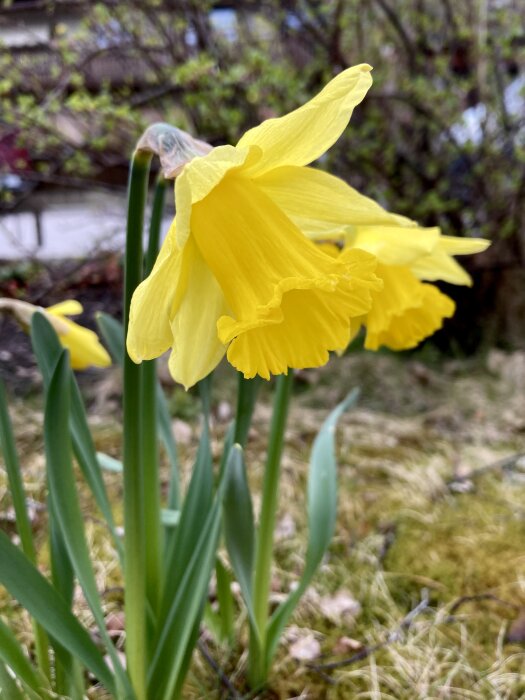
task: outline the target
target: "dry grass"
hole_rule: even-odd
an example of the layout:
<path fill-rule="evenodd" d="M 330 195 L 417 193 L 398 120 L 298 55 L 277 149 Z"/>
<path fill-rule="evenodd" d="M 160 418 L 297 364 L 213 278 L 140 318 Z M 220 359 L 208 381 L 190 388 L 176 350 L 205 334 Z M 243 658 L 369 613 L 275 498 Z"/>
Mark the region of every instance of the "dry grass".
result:
<path fill-rule="evenodd" d="M 324 370 L 305 373 L 290 420 L 282 480 L 280 522 L 273 587 L 276 601 L 300 576 L 306 544 L 304 501 L 308 449 L 325 413 L 357 383 L 364 388 L 359 408 L 343 417 L 340 433 L 340 503 L 337 531 L 330 552 L 311 589 L 299 607 L 276 660 L 269 691 L 259 698 L 311 698 L 430 699 L 525 698 L 523 645 L 506 641 L 507 631 L 525 603 L 525 464 L 518 460 L 506 469 L 477 470 L 525 450 L 525 353 L 492 353 L 487 360 L 432 364 L 386 356 L 359 355 L 334 361 Z M 24 472 L 31 497 L 39 504 L 45 501 L 42 447 L 38 433 L 42 413 L 26 401 L 15 406 L 16 427 L 24 456 Z M 108 613 L 118 608 L 120 598 L 114 554 L 107 545 L 86 495 L 85 500 L 89 536 L 94 553 L 100 590 L 112 589 L 105 599 Z M 310 660 L 313 666 L 348 659 L 363 646 L 383 645 L 373 654 L 332 671 L 321 672 L 291 657 L 292 641 L 309 636 L 320 643 L 321 657 Z M 256 493 L 260 482 L 269 409 L 266 392 L 257 411 L 247 453 L 250 475 Z M 185 696 L 190 700 L 229 697 L 202 656 L 196 653 Z M 98 448 L 118 456 L 120 431 L 112 408 L 99 397 L 94 428 Z M 235 649 L 221 648 L 209 639 L 210 652 L 242 691 L 246 629 L 241 623 Z M 185 465 L 190 465 L 198 434 L 193 400 L 176 390 L 171 403 L 191 428 L 181 449 Z M 217 396 L 223 400 L 213 427 L 218 451 L 233 393 L 231 379 L 218 377 Z M 354 597 L 361 610 L 334 618 L 321 603 L 339 592 Z M 12 619 L 19 634 L 29 642 L 26 618 L 12 615 L 12 605 L 2 597 L 3 612 Z M 402 630 L 400 624 L 424 596 L 428 596 L 428 605 Z M 117 505 L 120 488 L 118 477 L 111 476 L 110 491 Z M 45 510 L 36 510 L 35 529 L 40 533 L 45 524 Z M 454 606 L 460 597 L 481 594 L 479 598 Z M 7 495 L 0 503 L 4 517 L 9 512 Z M 450 489 L 451 479 L 460 479 L 457 486 Z M 112 391 L 106 379 L 105 394 Z"/>

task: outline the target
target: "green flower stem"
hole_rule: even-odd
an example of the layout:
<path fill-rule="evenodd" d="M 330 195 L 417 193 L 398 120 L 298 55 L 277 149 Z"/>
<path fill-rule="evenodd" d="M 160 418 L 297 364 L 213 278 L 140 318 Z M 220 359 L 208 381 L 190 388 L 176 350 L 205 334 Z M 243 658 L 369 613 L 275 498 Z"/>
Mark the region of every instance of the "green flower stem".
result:
<path fill-rule="evenodd" d="M 160 175 L 157 181 L 154 193 L 149 232 L 148 245 L 144 261 L 144 277 L 148 276 L 153 268 L 158 253 L 163 212 L 164 208 L 164 202 L 167 183 L 169 182 Z"/>
<path fill-rule="evenodd" d="M 157 423 L 158 419 L 157 400 L 157 377 L 155 360 L 143 362 L 142 373 L 142 405 L 143 409 L 142 422 L 142 443 L 144 478 L 144 519 L 146 550 L 146 593 L 148 601 L 154 614 L 158 613 L 161 599 L 163 575 L 162 556 L 162 533 L 159 464 L 159 453 Z M 144 261 L 144 273 L 146 277 L 151 271 L 158 253 L 162 216 L 164 204 L 165 182 L 161 176 L 156 183 L 149 232 L 148 246 Z"/>
<path fill-rule="evenodd" d="M 0 448 L 3 453 L 10 491 L 13 503 L 18 533 L 20 537 L 23 552 L 32 563 L 36 565 L 36 555 L 31 526 L 26 506 L 25 492 L 10 419 L 7 407 L 7 399 L 3 381 L 0 378 Z M 51 678 L 48 648 L 48 638 L 44 629 L 33 620 L 33 625 L 35 640 L 35 649 L 38 666 L 47 679 Z"/>
<path fill-rule="evenodd" d="M 144 414 L 142 399 L 142 366 L 134 363 L 126 352 L 124 358 L 124 388 L 123 411 L 124 445 L 123 453 L 124 473 L 125 582 L 126 650 L 128 670 L 137 700 L 146 700 L 146 671 L 147 655 L 146 632 L 146 561 L 144 475 L 142 440 L 142 418 Z M 129 313 L 131 298 L 143 275 L 143 261 L 142 242 L 144 214 L 147 197 L 148 181 L 151 153 L 136 152 L 131 163 L 128 192 L 128 210 L 125 264 L 124 299 L 124 330 L 126 338 L 129 322 Z"/>
<path fill-rule="evenodd" d="M 258 394 L 262 380 L 258 377 L 251 379 L 245 379 L 241 373 L 237 374 L 239 378 L 235 424 L 234 443 L 238 443 L 244 448 L 246 443 L 253 413 Z"/>
<path fill-rule="evenodd" d="M 275 398 L 264 477 L 262 500 L 259 523 L 253 587 L 254 614 L 257 626 L 256 630 L 251 630 L 249 669 L 249 680 L 253 688 L 263 686 L 267 679 L 266 646 L 266 636 L 269 613 L 269 598 L 275 522 L 277 509 L 281 459 L 285 429 L 293 383 L 293 373 L 290 369 L 287 375 L 282 375 L 277 378 Z"/>

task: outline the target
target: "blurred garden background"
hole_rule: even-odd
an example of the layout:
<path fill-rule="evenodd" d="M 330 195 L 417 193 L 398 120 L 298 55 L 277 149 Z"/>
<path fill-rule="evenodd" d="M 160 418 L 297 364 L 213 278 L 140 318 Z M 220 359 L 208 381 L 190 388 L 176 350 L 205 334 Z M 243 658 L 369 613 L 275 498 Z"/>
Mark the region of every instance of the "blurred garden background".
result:
<path fill-rule="evenodd" d="M 365 353 L 358 345 L 324 369 L 299 372 L 297 404 L 290 421 L 274 586 L 276 602 L 303 564 L 305 520 L 303 498 L 307 449 L 326 412 L 356 384 L 363 390 L 359 408 L 342 419 L 340 506 L 337 535 L 326 563 L 296 615 L 275 668 L 269 698 L 524 698 L 525 584 L 525 24 L 523 0 L 317 0 L 213 2 L 205 0 L 9 1 L 0 5 L 0 295 L 47 306 L 66 298 L 78 298 L 85 307 L 81 322 L 95 329 L 95 311 L 121 315 L 125 191 L 130 153 L 147 125 L 161 121 L 177 126 L 214 145 L 236 142 L 246 129 L 303 103 L 342 69 L 365 61 L 373 66 L 374 85 L 341 138 L 319 164 L 391 210 L 455 236 L 490 238 L 492 245 L 485 253 L 461 260 L 474 279 L 473 288 L 440 285 L 459 305 L 455 317 L 421 347 L 408 353 Z M 38 375 L 27 336 L 6 316 L 0 318 L 0 372 L 14 398 L 14 427 L 24 447 L 24 468 L 34 509 L 34 527 L 37 533 L 45 502 Z M 120 429 L 118 368 L 84 372 L 79 378 L 87 396 L 98 448 L 118 457 Z M 197 397 L 174 386 L 161 365 L 183 464 L 195 451 L 199 431 Z M 196 655 L 187 698 L 235 697 L 204 654 Z M 108 617 L 120 584 L 112 578 L 111 553 L 99 545 L 97 522 L 85 502 L 93 546 L 101 561 L 98 584 L 107 591 Z M 232 414 L 233 379 L 223 367 L 213 411 L 214 437 L 221 439 Z M 204 628 L 203 644 L 234 686 L 240 673 L 233 653 Z M 267 415 L 261 406 L 248 445 L 257 466 Z M 0 470 L 0 524 L 10 531 L 13 514 Z M 0 596 L 0 602 L 22 638 L 30 633 L 23 616 Z M 117 499 L 119 476 L 109 475 L 109 485 Z M 165 230 L 173 214 L 172 197 L 168 195 Z M 117 637 L 122 626 L 116 614 L 112 622 Z M 257 485 L 260 468 L 251 475 Z"/>

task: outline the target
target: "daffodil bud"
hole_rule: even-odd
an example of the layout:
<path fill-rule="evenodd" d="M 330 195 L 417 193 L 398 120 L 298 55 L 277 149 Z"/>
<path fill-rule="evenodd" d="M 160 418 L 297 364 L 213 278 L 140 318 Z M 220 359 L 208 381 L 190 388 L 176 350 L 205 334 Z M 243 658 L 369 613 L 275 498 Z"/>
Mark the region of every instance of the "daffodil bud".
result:
<path fill-rule="evenodd" d="M 174 179 L 182 170 L 186 164 L 196 157 L 204 156 L 212 150 L 212 146 L 203 141 L 196 139 L 186 132 L 166 123 L 157 123 L 150 126 L 141 137 L 136 147 L 136 151 L 146 151 L 157 155 L 160 161 L 163 175 L 165 179 Z"/>

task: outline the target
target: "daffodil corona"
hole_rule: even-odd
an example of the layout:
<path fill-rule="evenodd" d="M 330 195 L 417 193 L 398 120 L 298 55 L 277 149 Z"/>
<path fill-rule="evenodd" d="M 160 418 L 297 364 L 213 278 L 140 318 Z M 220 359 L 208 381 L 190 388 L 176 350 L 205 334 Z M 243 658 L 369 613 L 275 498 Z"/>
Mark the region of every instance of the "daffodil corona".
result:
<path fill-rule="evenodd" d="M 36 311 L 44 314 L 55 330 L 62 345 L 70 351 L 71 368 L 81 370 L 91 366 L 105 367 L 111 365 L 111 358 L 100 342 L 96 334 L 92 331 L 72 321 L 66 317 L 81 314 L 83 307 L 77 300 L 66 300 L 50 307 L 44 308 L 23 301 L 11 299 L 0 299 L 0 309 L 10 312 L 25 329 L 31 325 L 31 317 Z"/>
<path fill-rule="evenodd" d="M 324 254 L 286 213 L 272 192 L 276 184 L 286 187 L 290 169 L 300 171 L 308 181 L 309 170 L 303 167 L 320 156 L 340 136 L 354 109 L 371 85 L 370 66 L 362 65 L 346 70 L 335 78 L 310 102 L 284 117 L 267 121 L 246 133 L 236 146 L 222 146 L 187 163 L 175 181 L 176 216 L 150 276 L 136 289 L 131 306 L 127 348 L 133 361 L 152 359 L 172 347 L 169 365 L 173 377 L 188 388 L 212 371 L 226 352 L 229 362 L 248 377 L 287 373 L 288 368 L 320 366 L 327 361 L 330 350 L 342 350 L 350 340 L 351 320 L 368 312 L 372 303 L 371 293 L 380 289 L 382 284 L 374 274 L 376 259 L 366 251 L 350 250 L 344 259 L 334 259 Z"/>

